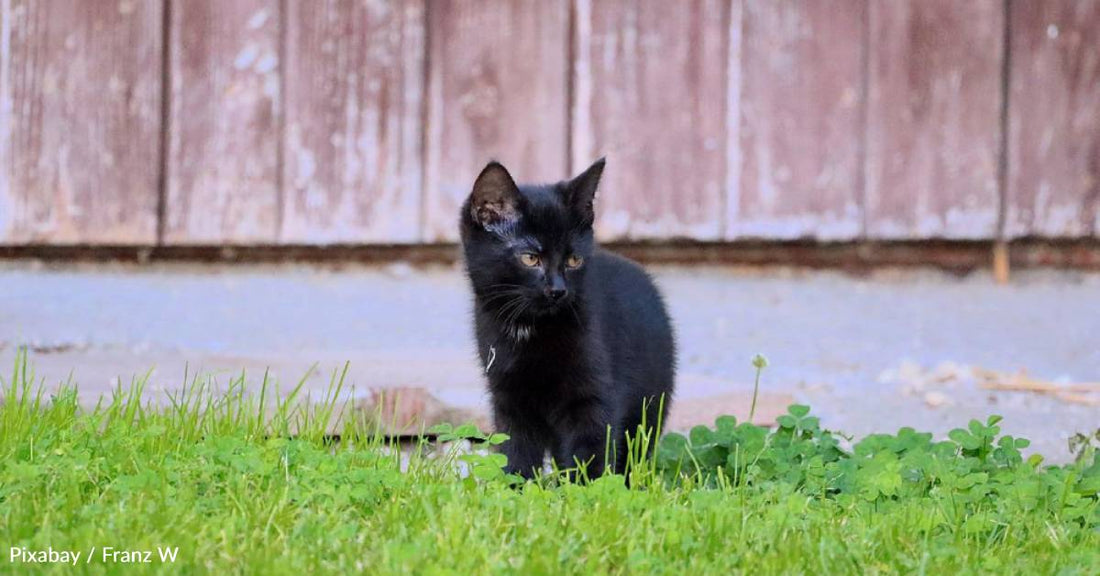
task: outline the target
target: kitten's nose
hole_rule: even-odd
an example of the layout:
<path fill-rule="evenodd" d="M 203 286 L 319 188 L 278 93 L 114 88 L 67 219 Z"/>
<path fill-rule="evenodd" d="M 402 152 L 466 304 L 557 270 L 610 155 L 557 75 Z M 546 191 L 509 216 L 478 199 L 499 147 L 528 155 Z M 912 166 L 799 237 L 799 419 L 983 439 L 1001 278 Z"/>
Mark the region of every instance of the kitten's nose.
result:
<path fill-rule="evenodd" d="M 552 288 L 548 287 L 545 292 L 548 298 L 549 298 L 553 301 L 559 301 L 567 295 L 567 290 L 563 287 L 556 287 Z"/>

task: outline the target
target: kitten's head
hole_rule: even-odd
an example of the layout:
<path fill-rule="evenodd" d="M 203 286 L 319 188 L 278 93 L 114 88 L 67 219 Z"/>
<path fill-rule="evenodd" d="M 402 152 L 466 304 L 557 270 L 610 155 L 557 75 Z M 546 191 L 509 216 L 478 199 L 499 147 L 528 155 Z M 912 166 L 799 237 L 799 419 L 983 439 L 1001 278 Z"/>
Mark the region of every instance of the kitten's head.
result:
<path fill-rule="evenodd" d="M 467 269 L 475 293 L 483 305 L 499 310 L 502 320 L 513 324 L 515 320 L 557 314 L 572 306 L 579 297 L 584 273 L 595 246 L 593 235 L 594 198 L 605 161 L 601 159 L 574 179 L 544 186 L 517 186 L 508 171 L 500 163 L 492 162 L 483 169 L 462 209 L 461 231 Z"/>

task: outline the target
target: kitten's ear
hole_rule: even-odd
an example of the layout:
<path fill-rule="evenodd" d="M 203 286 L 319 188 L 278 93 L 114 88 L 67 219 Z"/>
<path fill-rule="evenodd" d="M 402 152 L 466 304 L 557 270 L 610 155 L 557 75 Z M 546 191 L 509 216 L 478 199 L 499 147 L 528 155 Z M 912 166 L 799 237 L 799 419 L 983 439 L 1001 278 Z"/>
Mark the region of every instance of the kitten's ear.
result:
<path fill-rule="evenodd" d="M 594 206 L 594 199 L 605 164 L 605 158 L 600 158 L 580 175 L 566 183 L 565 188 L 566 197 L 568 205 L 580 219 L 583 224 L 591 225 L 595 221 Z"/>
<path fill-rule="evenodd" d="M 470 212 L 473 219 L 487 230 L 519 220 L 520 193 L 513 179 L 505 167 L 494 160 L 485 167 L 475 181 L 470 199 Z"/>

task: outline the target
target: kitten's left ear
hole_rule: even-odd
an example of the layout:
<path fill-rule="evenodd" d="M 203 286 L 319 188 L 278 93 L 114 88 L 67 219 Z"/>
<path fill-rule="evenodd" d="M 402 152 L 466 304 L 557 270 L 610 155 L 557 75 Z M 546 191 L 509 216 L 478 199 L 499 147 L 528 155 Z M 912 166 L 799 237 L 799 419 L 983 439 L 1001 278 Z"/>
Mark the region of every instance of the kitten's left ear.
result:
<path fill-rule="evenodd" d="M 476 180 L 469 201 L 470 216 L 479 224 L 487 230 L 500 229 L 514 224 L 519 218 L 521 198 L 518 188 L 506 168 L 496 161 L 492 161 L 482 171 Z"/>
<path fill-rule="evenodd" d="M 590 225 L 595 221 L 594 206 L 594 200 L 600 179 L 605 166 L 605 158 L 600 158 L 580 175 L 566 183 L 564 188 L 568 205 L 580 219 L 583 224 Z"/>

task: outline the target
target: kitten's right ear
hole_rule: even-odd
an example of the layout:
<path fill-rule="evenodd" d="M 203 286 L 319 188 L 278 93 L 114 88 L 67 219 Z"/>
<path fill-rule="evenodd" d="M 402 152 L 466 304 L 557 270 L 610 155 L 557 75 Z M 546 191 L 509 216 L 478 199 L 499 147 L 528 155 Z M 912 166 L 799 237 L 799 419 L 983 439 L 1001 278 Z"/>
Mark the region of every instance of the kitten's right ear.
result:
<path fill-rule="evenodd" d="M 482 171 L 475 181 L 470 199 L 470 212 L 473 219 L 488 231 L 519 220 L 519 212 L 520 194 L 518 188 L 506 168 L 496 161 L 492 161 Z"/>
<path fill-rule="evenodd" d="M 595 221 L 594 201 L 597 190 L 605 165 L 605 158 L 601 157 L 581 174 L 565 184 L 567 202 L 583 223 L 590 225 Z"/>

